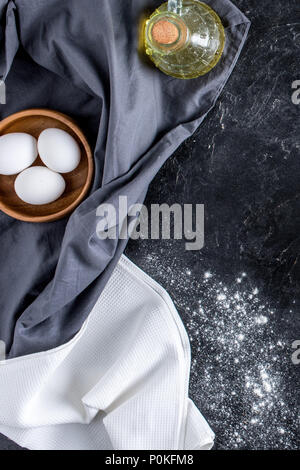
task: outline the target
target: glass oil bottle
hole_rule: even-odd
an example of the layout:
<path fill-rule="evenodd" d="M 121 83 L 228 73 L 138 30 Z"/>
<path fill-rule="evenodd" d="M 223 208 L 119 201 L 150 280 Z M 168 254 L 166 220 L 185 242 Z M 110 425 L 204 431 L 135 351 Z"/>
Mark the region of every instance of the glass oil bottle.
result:
<path fill-rule="evenodd" d="M 146 22 L 144 34 L 145 49 L 150 58 L 159 69 L 166 74 L 176 78 L 185 79 L 191 79 L 206 74 L 216 66 L 222 55 L 225 43 L 225 31 L 218 14 L 206 4 L 197 0 L 169 0 L 169 2 L 163 3 L 151 16 Z"/>

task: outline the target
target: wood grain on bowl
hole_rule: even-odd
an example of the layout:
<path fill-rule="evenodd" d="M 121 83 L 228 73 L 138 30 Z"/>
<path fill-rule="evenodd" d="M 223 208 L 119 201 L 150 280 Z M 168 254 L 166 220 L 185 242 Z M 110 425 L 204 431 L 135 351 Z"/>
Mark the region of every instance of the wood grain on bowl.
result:
<path fill-rule="evenodd" d="M 27 204 L 18 198 L 14 189 L 14 183 L 17 175 L 10 176 L 0 175 L 0 209 L 13 218 L 24 221 L 37 223 L 54 221 L 62 218 L 70 214 L 85 198 L 90 188 L 92 182 L 94 167 L 92 152 L 88 143 L 83 133 L 72 119 L 65 115 L 59 112 L 45 109 L 31 109 L 11 115 L 0 122 L 0 136 L 11 133 L 20 132 L 28 133 L 38 139 L 41 132 L 48 128 L 59 128 L 69 133 L 79 144 L 81 151 L 81 160 L 79 165 L 73 172 L 63 174 L 66 184 L 66 189 L 63 195 L 57 200 L 52 203 L 43 205 L 35 206 Z M 39 157 L 32 166 L 44 165 Z"/>

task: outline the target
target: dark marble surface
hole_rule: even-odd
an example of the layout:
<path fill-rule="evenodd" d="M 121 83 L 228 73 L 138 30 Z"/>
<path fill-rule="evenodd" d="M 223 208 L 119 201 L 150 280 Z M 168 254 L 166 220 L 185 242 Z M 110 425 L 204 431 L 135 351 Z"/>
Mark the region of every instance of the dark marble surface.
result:
<path fill-rule="evenodd" d="M 131 241 L 125 253 L 169 291 L 180 313 L 191 339 L 192 351 L 191 396 L 216 432 L 216 449 L 300 449 L 300 366 L 292 365 L 292 342 L 300 339 L 300 266 L 299 261 L 300 239 L 300 140 L 299 133 L 300 107 L 291 103 L 292 83 L 300 78 L 300 0 L 234 0 L 252 22 L 250 35 L 236 68 L 215 108 L 193 137 L 182 146 L 164 167 L 150 187 L 147 204 L 157 203 L 204 204 L 206 217 L 205 248 L 199 252 L 186 252 L 184 241 Z M 0 449 L 18 448 L 5 439 L 0 437 Z"/>

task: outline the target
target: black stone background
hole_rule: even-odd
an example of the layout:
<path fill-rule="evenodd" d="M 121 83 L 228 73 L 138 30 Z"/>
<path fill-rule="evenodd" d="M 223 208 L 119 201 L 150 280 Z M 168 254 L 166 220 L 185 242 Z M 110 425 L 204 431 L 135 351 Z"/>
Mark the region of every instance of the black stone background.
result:
<path fill-rule="evenodd" d="M 187 328 L 192 346 L 191 396 L 216 433 L 216 449 L 300 449 L 300 401 L 299 392 L 300 366 L 292 365 L 292 342 L 300 339 L 300 260 L 300 106 L 292 103 L 292 83 L 300 78 L 300 0 L 235 0 L 235 4 L 253 21 L 250 34 L 240 59 L 216 106 L 192 138 L 187 141 L 165 165 L 150 187 L 146 205 L 166 203 L 205 204 L 205 248 L 199 252 L 185 251 L 185 241 L 130 241 L 126 255 L 165 287 L 173 299 Z M 0 437 L 0 449 L 18 449 L 15 445 Z"/>

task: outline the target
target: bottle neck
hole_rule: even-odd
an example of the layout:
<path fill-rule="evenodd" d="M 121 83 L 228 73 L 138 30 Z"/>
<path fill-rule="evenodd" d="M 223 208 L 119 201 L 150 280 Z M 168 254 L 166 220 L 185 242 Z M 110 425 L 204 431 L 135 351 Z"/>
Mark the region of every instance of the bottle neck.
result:
<path fill-rule="evenodd" d="M 178 15 L 181 15 L 182 9 L 182 0 L 168 0 L 168 11 L 174 13 Z"/>

